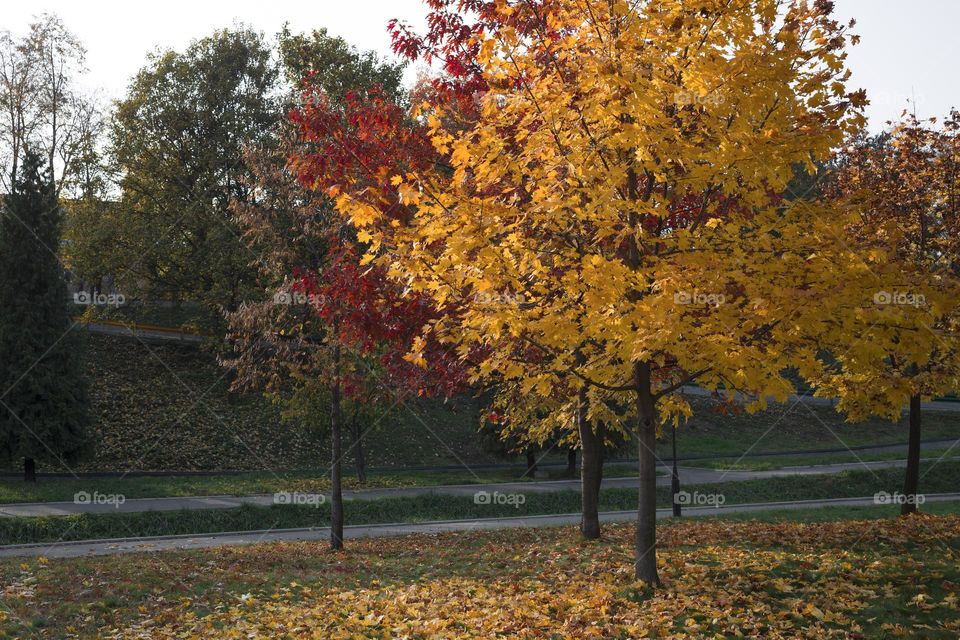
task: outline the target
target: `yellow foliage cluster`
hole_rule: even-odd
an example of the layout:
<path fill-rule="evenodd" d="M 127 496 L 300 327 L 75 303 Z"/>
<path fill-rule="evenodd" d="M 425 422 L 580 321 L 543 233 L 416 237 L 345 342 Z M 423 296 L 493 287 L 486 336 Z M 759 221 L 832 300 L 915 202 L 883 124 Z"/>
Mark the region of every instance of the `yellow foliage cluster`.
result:
<path fill-rule="evenodd" d="M 542 443 L 559 431 L 571 438 L 572 424 L 595 425 L 637 433 L 641 487 L 636 574 L 655 583 L 653 500 L 655 432 L 660 425 L 689 417 L 692 407 L 676 393 L 690 382 L 745 399 L 751 412 L 794 393 L 796 371 L 825 395 L 841 395 L 850 414 L 898 414 L 916 385 L 883 369 L 892 353 L 921 368 L 933 359 L 932 341 L 940 341 L 945 370 L 928 377 L 949 389 L 960 383 L 958 322 L 933 322 L 904 305 L 877 304 L 878 292 L 895 290 L 905 274 L 892 249 L 859 242 L 854 234 L 863 212 L 848 201 L 808 198 L 788 192 L 798 166 L 811 172 L 864 126 L 865 93 L 847 89 L 846 48 L 856 37 L 832 16 L 830 2 L 679 0 L 553 0 L 543 3 L 494 2 L 488 31 L 477 32 L 478 62 L 489 90 L 478 96 L 479 112 L 463 119 L 447 101 L 425 102 L 418 111 L 441 158 L 433 167 L 392 177 L 398 200 L 414 207 L 410 220 L 387 229 L 362 191 L 339 197 L 338 210 L 375 238 L 369 260 L 379 260 L 408 287 L 433 297 L 439 308 L 454 310 L 429 328 L 475 365 L 473 381 L 496 387 L 508 432 Z M 958 316 L 956 272 L 942 276 L 949 286 L 918 278 L 908 282 L 936 314 Z"/>
<path fill-rule="evenodd" d="M 459 311 L 434 329 L 467 355 L 483 354 L 474 380 L 495 382 L 532 406 L 522 417 L 549 412 L 547 419 L 523 422 L 541 440 L 569 419 L 586 388 L 590 419 L 625 429 L 635 429 L 635 415 L 622 412 L 638 392 L 635 367 L 648 367 L 657 400 L 688 378 L 697 377 L 702 386 L 750 393 L 761 408 L 769 397 L 783 399 L 793 388 L 783 374 L 787 366 L 814 368 L 816 352 L 808 343 L 832 328 L 823 324 L 832 306 L 863 296 L 865 265 L 842 239 L 847 214 L 808 202 L 783 203 L 779 198 L 798 164 L 811 168 L 862 124 L 863 93 L 847 91 L 844 46 L 852 36 L 832 19 L 825 3 L 798 3 L 784 10 L 776 0 L 754 0 L 733 5 L 712 0 L 646 2 L 559 0 L 541 5 L 497 3 L 494 9 L 506 26 L 524 12 L 550 28 L 521 32 L 511 26 L 477 34 L 483 75 L 492 89 L 482 96 L 479 116 L 454 135 L 442 125 L 454 117 L 443 103 L 419 107 L 445 168 L 393 177 L 400 201 L 417 205 L 410 224 L 383 230 L 377 254 L 397 278 Z M 377 237 L 371 205 L 359 193 L 338 198 L 338 210 Z M 688 415 L 690 407 L 677 398 L 660 404 L 661 421 Z"/>
<path fill-rule="evenodd" d="M 954 110 L 939 129 L 908 115 L 885 136 L 874 139 L 857 139 L 840 155 L 832 192 L 838 202 L 859 213 L 859 219 L 846 230 L 850 243 L 859 247 L 863 262 L 871 266 L 864 278 L 873 287 L 874 303 L 846 308 L 836 319 L 842 330 L 829 333 L 821 347 L 834 353 L 841 367 L 808 372 L 820 395 L 841 398 L 837 406 L 854 420 L 877 414 L 896 420 L 907 396 L 935 397 L 960 390 L 960 202 L 956 196 L 960 183 L 960 114 Z"/>

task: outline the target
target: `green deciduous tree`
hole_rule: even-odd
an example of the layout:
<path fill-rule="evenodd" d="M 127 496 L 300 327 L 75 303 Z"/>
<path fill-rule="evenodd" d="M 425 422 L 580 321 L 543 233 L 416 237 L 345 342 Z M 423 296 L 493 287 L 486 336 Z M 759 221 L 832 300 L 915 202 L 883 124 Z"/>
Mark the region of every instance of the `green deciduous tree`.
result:
<path fill-rule="evenodd" d="M 329 35 L 323 28 L 307 33 L 294 34 L 286 24 L 279 35 L 278 49 L 284 76 L 291 88 L 297 91 L 308 76 L 313 86 L 323 87 L 329 100 L 340 103 L 348 92 L 355 92 L 377 86 L 388 96 L 397 99 L 404 95 L 401 84 L 403 64 L 383 61 L 372 51 L 361 52 L 341 38 Z"/>
<path fill-rule="evenodd" d="M 117 106 L 112 129 L 112 149 L 120 175 L 121 200 L 115 246 L 102 248 L 120 255 L 116 262 L 125 265 L 117 283 L 128 292 L 156 296 L 167 294 L 190 298 L 214 307 L 236 308 L 252 276 L 248 265 L 254 257 L 239 238 L 239 232 L 229 213 L 230 202 L 251 199 L 246 180 L 250 175 L 241 155 L 245 145 L 265 143 L 280 116 L 280 107 L 275 95 L 277 70 L 271 60 L 271 50 L 262 35 L 248 29 L 222 30 L 193 43 L 183 52 L 167 51 L 154 56 L 132 81 L 128 94 Z"/>

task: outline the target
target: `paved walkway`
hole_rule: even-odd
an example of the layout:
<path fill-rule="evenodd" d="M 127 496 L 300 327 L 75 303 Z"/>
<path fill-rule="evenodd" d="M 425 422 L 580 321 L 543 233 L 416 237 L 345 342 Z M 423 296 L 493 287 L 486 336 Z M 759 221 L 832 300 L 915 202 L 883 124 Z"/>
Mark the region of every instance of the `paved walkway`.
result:
<path fill-rule="evenodd" d="M 79 504 L 71 502 L 17 503 L 0 505 L 0 517 L 60 516 L 84 513 L 126 513 L 152 511 L 198 510 L 235 508 L 246 504 L 265 506 L 275 504 L 274 493 L 248 496 L 204 496 L 128 499 L 119 504 Z M 391 497 L 413 497 L 427 495 L 473 496 L 479 492 L 520 493 L 528 494 L 568 490 L 580 491 L 580 480 L 517 482 L 351 490 L 344 491 L 345 500 L 368 500 Z M 853 470 L 894 468 L 906 466 L 904 460 L 789 467 L 775 470 L 749 471 L 729 471 L 692 467 L 679 467 L 681 485 L 686 486 L 800 475 L 830 474 Z M 638 481 L 636 477 L 604 478 L 602 488 L 637 488 Z M 669 474 L 657 477 L 658 486 L 669 486 L 671 481 Z M 304 494 L 297 494 L 303 500 L 320 499 Z"/>
<path fill-rule="evenodd" d="M 834 406 L 836 400 L 829 398 L 817 397 L 809 395 L 800 395 L 794 394 L 789 396 L 786 403 L 779 403 L 771 397 L 768 399 L 771 404 L 785 404 L 789 405 L 797 402 L 801 402 L 815 406 Z M 960 412 L 960 401 L 924 401 L 922 404 L 922 410 L 956 412 Z M 686 395 L 705 396 L 710 396 L 714 393 L 709 390 L 691 385 L 687 385 L 681 388 L 681 393 Z"/>
<path fill-rule="evenodd" d="M 0 558 L 42 556 L 50 558 L 62 558 L 147 552 L 198 549 L 272 542 L 319 541 L 329 539 L 329 528 L 284 529 L 197 535 L 168 536 L 18 545 L 0 547 Z M 344 538 L 348 539 L 500 529 L 577 525 L 581 519 L 579 514 L 552 515 L 426 522 L 413 524 L 400 523 L 372 525 L 348 526 L 344 528 Z M 824 507 L 874 506 L 875 502 L 873 497 L 730 505 L 718 507 L 684 507 L 684 515 L 691 517 L 715 516 L 721 514 Z M 628 522 L 636 518 L 635 510 L 600 513 L 601 523 Z M 927 495 L 926 502 L 960 501 L 960 493 Z M 657 509 L 657 519 L 672 517 L 671 509 Z"/>
<path fill-rule="evenodd" d="M 182 332 L 176 329 L 168 329 L 160 327 L 147 327 L 139 326 L 135 323 L 102 323 L 92 322 L 80 325 L 90 332 L 125 337 L 136 337 L 144 340 L 165 342 L 170 341 L 185 343 L 202 343 L 205 338 L 199 335 Z"/>

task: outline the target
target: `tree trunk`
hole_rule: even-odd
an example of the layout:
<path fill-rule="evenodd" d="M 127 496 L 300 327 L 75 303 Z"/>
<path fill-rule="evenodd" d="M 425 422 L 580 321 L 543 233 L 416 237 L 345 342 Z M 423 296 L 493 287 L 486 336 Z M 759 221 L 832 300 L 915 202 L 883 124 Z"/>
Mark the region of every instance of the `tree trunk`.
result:
<path fill-rule="evenodd" d="M 24 458 L 24 480 L 27 482 L 37 482 L 36 473 L 36 464 L 34 458 Z"/>
<path fill-rule="evenodd" d="M 637 362 L 634 366 L 634 381 L 636 392 L 639 470 L 638 513 L 635 538 L 635 577 L 651 586 L 659 586 L 660 582 L 657 570 L 656 541 L 656 426 L 655 401 L 651 386 L 651 374 L 649 364 Z"/>
<path fill-rule="evenodd" d="M 905 515 L 917 511 L 917 495 L 919 483 L 919 471 L 921 448 L 921 396 L 915 395 L 910 398 L 909 419 L 909 432 L 907 462 L 903 491 L 904 500 L 901 506 L 901 513 Z"/>
<path fill-rule="evenodd" d="M 341 427 L 340 348 L 338 344 L 334 349 L 334 375 L 331 393 L 331 443 L 332 455 L 331 478 L 331 532 L 330 545 L 332 550 L 339 550 L 343 548 L 343 529 L 344 521 L 342 491 L 342 470 L 341 466 L 342 450 Z"/>
<path fill-rule="evenodd" d="M 598 508 L 599 496 L 602 480 L 602 449 L 603 443 L 602 434 L 594 431 L 592 423 L 586 417 L 583 407 L 578 416 L 578 428 L 580 436 L 582 449 L 581 480 L 582 505 L 581 532 L 585 539 L 599 539 L 601 535 Z"/>
<path fill-rule="evenodd" d="M 672 467 L 671 488 L 673 516 L 678 518 L 682 516 L 682 507 L 678 499 L 678 495 L 680 492 L 680 484 L 677 459 L 676 436 L 676 425 L 674 425 L 672 431 Z"/>
<path fill-rule="evenodd" d="M 577 462 L 577 452 L 576 448 L 572 447 L 568 450 L 567 457 L 567 464 L 565 472 L 566 477 L 576 478 Z"/>
<path fill-rule="evenodd" d="M 537 470 L 537 464 L 535 452 L 529 449 L 526 452 L 526 470 L 523 477 L 533 477 Z"/>
<path fill-rule="evenodd" d="M 356 470 L 358 482 L 362 484 L 366 484 L 366 469 L 362 438 L 362 432 L 357 417 L 358 410 L 355 410 L 352 417 L 352 426 L 354 446 Z"/>

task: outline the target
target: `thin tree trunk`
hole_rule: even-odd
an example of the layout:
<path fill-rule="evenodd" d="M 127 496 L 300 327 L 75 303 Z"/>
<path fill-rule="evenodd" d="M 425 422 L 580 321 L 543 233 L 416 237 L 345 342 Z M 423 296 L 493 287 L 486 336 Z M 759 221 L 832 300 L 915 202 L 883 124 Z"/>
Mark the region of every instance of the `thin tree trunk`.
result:
<path fill-rule="evenodd" d="M 672 431 L 672 466 L 671 489 L 672 498 L 673 516 L 678 518 L 682 516 L 682 507 L 678 499 L 678 495 L 680 492 L 680 482 L 678 470 L 676 439 L 676 425 L 674 425 Z"/>
<path fill-rule="evenodd" d="M 24 458 L 24 480 L 27 482 L 37 482 L 36 473 L 36 464 L 34 458 Z"/>
<path fill-rule="evenodd" d="M 357 419 L 358 415 L 358 408 L 355 408 L 352 418 L 352 426 L 354 445 L 356 470 L 358 482 L 362 484 L 366 484 L 366 469 L 362 438 L 362 432 L 359 423 Z"/>
<path fill-rule="evenodd" d="M 51 104 L 50 114 L 51 116 L 51 132 L 49 158 L 49 164 L 51 187 L 55 194 L 59 195 L 54 165 L 56 152 L 58 144 L 58 115 L 60 100 L 60 89 L 58 86 L 60 80 L 57 75 L 56 70 L 54 48 L 54 44 L 51 40 L 49 62 L 50 62 Z"/>
<path fill-rule="evenodd" d="M 535 452 L 529 449 L 526 452 L 526 470 L 523 477 L 533 477 L 537 470 L 537 465 Z"/>
<path fill-rule="evenodd" d="M 585 539 L 599 539 L 601 535 L 598 508 L 600 488 L 602 481 L 602 434 L 595 431 L 591 422 L 587 420 L 585 407 L 582 402 L 578 415 L 578 429 L 580 436 L 582 451 L 581 476 L 582 514 L 580 530 Z"/>
<path fill-rule="evenodd" d="M 907 462 L 903 491 L 904 501 L 901 506 L 901 514 L 907 514 L 917 511 L 917 496 L 919 485 L 919 471 L 921 447 L 921 396 L 915 395 L 910 398 L 909 419 L 909 432 Z"/>
<path fill-rule="evenodd" d="M 657 570 L 656 539 L 656 426 L 655 403 L 651 385 L 651 374 L 649 364 L 639 362 L 634 364 L 634 381 L 636 392 L 636 407 L 637 417 L 639 473 L 638 511 L 635 539 L 635 577 L 651 586 L 660 586 L 660 581 Z"/>
<path fill-rule="evenodd" d="M 570 447 L 567 454 L 567 466 L 565 472 L 566 477 L 576 478 L 577 460 L 577 449 L 574 447 Z"/>
<path fill-rule="evenodd" d="M 343 531 L 344 521 L 342 491 L 342 472 L 341 461 L 342 455 L 341 416 L 340 361 L 341 355 L 340 348 L 338 344 L 334 349 L 333 357 L 334 363 L 334 376 L 331 394 L 331 443 L 332 455 L 331 478 L 331 532 L 330 545 L 332 550 L 339 550 L 343 548 Z"/>

